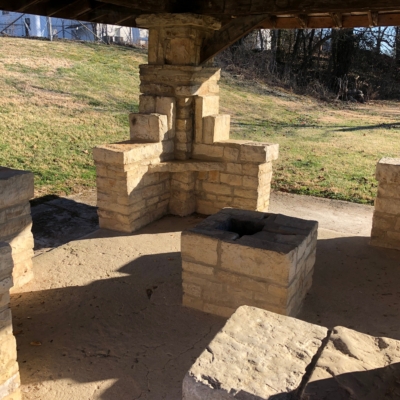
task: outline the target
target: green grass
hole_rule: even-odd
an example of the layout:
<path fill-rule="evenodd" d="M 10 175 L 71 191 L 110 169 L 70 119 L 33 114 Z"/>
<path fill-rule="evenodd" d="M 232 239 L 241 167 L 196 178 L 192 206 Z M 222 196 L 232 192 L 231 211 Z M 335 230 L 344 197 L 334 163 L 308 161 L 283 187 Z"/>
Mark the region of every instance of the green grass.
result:
<path fill-rule="evenodd" d="M 95 185 L 95 171 L 90 150 L 98 144 L 127 139 L 128 125 L 127 113 L 138 110 L 139 80 L 137 67 L 147 59 L 144 51 L 91 44 L 60 42 L 48 42 L 0 38 L 0 112 L 2 119 L 0 126 L 0 165 L 33 171 L 35 175 L 36 196 L 53 193 L 58 194 L 69 194 Z"/>
<path fill-rule="evenodd" d="M 232 122 L 231 137 L 280 144 L 280 158 L 274 165 L 273 188 L 283 191 L 362 203 L 371 204 L 376 196 L 377 183 L 374 178 L 376 163 L 382 157 L 400 157 L 400 104 L 396 102 L 376 102 L 367 105 L 338 103 L 325 104 L 313 99 L 279 91 L 273 96 L 269 88 L 236 82 L 228 78 L 222 85 L 221 102 L 225 111 L 232 113 Z"/>
<path fill-rule="evenodd" d="M 4 38 L 0 38 L 0 113 L 2 121 L 0 125 L 0 165 L 33 171 L 35 175 L 36 196 L 51 194 L 70 194 L 95 186 L 95 171 L 90 151 L 95 145 L 128 139 L 128 114 L 138 110 L 139 83 L 138 65 L 146 62 L 146 52 L 128 48 L 68 42 L 51 42 Z M 277 89 L 232 79 L 227 75 L 221 81 L 221 112 L 232 114 L 231 134 L 233 138 L 280 143 L 280 158 L 274 165 L 273 188 L 286 191 L 371 204 L 376 194 L 375 166 L 378 159 L 384 156 L 400 156 L 400 104 L 395 102 L 376 102 L 366 105 L 326 104 Z"/>

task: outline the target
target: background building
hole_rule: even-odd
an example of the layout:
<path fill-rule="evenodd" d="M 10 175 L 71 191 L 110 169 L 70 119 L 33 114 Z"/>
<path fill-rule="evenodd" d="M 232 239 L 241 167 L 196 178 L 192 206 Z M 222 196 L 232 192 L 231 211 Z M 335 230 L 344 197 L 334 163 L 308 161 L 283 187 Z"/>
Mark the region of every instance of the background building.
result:
<path fill-rule="evenodd" d="M 75 20 L 69 20 L 57 18 L 41 17 L 41 16 L 4 11 L 0 11 L 0 35 L 23 37 L 46 37 L 50 39 L 56 38 L 74 40 L 97 41 L 103 41 L 107 43 L 130 44 L 145 46 L 147 45 L 148 31 L 143 29 L 124 27 L 113 25 L 83 22 Z"/>

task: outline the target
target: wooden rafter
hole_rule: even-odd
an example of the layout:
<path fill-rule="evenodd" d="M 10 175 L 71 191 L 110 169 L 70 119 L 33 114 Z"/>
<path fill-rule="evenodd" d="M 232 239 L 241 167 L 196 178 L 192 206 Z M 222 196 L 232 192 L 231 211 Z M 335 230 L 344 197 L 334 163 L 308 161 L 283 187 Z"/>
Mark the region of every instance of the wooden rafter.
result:
<path fill-rule="evenodd" d="M 309 19 L 307 15 L 300 14 L 298 15 L 297 16 L 297 20 L 298 18 L 301 29 L 306 29 L 308 26 L 308 21 Z"/>
<path fill-rule="evenodd" d="M 368 14 L 369 26 L 372 27 L 376 27 L 378 24 L 378 14 L 377 12 L 373 12 L 369 11 Z"/>
<path fill-rule="evenodd" d="M 343 22 L 342 20 L 343 18 L 341 13 L 330 13 L 330 15 L 334 24 L 334 27 L 341 28 L 343 27 Z"/>
<path fill-rule="evenodd" d="M 258 15 L 256 16 L 251 16 L 236 18 L 224 26 L 223 26 L 221 30 L 215 32 L 213 36 L 203 46 L 203 52 L 201 56 L 201 62 L 204 63 L 211 59 L 217 54 L 234 43 L 247 34 L 255 29 L 261 24 L 266 21 L 271 21 L 271 17 L 268 15 Z"/>
<path fill-rule="evenodd" d="M 254 17 L 256 20 L 265 18 L 260 26 L 264 28 L 273 29 L 335 28 L 369 27 L 380 26 L 400 26 L 400 0 L 312 0 L 247 0 L 99 0 L 0 0 L 0 10 L 11 11 L 70 19 L 78 19 L 84 21 L 117 24 L 132 27 L 136 26 L 135 18 L 143 14 L 172 12 L 190 12 L 213 16 L 222 22 L 223 26 L 240 21 L 251 21 Z"/>

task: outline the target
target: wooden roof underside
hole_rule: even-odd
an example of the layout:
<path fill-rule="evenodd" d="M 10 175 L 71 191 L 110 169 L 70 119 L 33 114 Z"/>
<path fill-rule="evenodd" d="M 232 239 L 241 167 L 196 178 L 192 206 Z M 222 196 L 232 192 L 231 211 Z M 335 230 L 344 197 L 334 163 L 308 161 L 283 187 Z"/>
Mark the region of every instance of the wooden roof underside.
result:
<path fill-rule="evenodd" d="M 136 27 L 136 17 L 142 14 L 165 13 L 182 13 L 186 12 L 213 16 L 221 20 L 225 24 L 232 22 L 235 18 L 254 17 L 261 22 L 255 27 L 283 29 L 308 28 L 359 27 L 388 26 L 395 26 L 400 25 L 400 0 L 269 0 L 74 0 L 0 0 L 0 10 L 10 11 L 79 20 L 91 22 L 106 23 L 132 27 Z"/>

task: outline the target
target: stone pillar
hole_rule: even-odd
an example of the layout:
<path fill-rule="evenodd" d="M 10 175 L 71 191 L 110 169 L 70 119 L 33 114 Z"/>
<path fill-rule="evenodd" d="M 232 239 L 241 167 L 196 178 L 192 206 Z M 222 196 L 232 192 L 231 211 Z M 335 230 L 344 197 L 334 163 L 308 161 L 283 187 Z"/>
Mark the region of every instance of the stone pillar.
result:
<path fill-rule="evenodd" d="M 200 66 L 201 51 L 204 41 L 212 35 L 215 30 L 219 30 L 221 26 L 220 22 L 211 17 L 189 14 L 166 14 L 162 15 L 143 15 L 136 19 L 138 26 L 149 28 L 149 41 L 148 64 L 140 67 L 141 90 L 143 94 L 140 99 L 139 112 L 163 112 L 154 107 L 155 99 L 163 98 L 171 96 L 176 100 L 175 131 L 174 137 L 175 145 L 175 159 L 186 160 L 191 158 L 193 141 L 196 135 L 195 131 L 201 131 L 202 117 L 213 114 L 219 114 L 219 90 L 218 81 L 220 77 L 219 69 L 207 66 Z M 153 107 L 147 107 L 150 101 Z"/>
<path fill-rule="evenodd" d="M 379 182 L 378 187 L 378 194 L 375 203 L 375 208 L 373 218 L 373 222 L 370 245 L 389 248 L 400 250 L 400 158 L 383 158 L 378 162 L 376 170 L 376 178 Z"/>
<path fill-rule="evenodd" d="M 131 232 L 168 213 L 181 216 L 188 215 L 196 211 L 205 214 L 211 214 L 225 207 L 259 210 L 264 210 L 268 207 L 273 160 L 278 157 L 278 145 L 229 140 L 230 116 L 219 114 L 219 89 L 220 69 L 207 65 L 201 65 L 201 54 L 212 35 L 221 28 L 221 23 L 212 17 L 192 14 L 140 15 L 136 20 L 137 26 L 149 29 L 148 65 L 140 65 L 141 95 L 139 101 L 139 113 L 130 114 L 130 141 L 97 147 L 93 152 L 97 171 L 99 218 L 101 227 L 127 232 Z"/>
<path fill-rule="evenodd" d="M 13 284 L 12 275 L 14 264 L 11 246 L 5 242 L 0 242 L 0 398 L 6 400 L 21 400 L 19 368 L 17 361 L 17 350 L 16 341 L 13 332 L 11 311 L 9 307 L 10 299 L 10 289 Z"/>
<path fill-rule="evenodd" d="M 13 277 L 14 287 L 21 287 L 32 279 L 33 275 L 32 268 L 33 246 L 34 248 L 33 236 L 31 231 L 32 223 L 29 200 L 34 197 L 34 178 L 32 172 L 21 171 L 0 167 L 0 241 L 9 243 L 12 249 L 13 267 Z"/>

